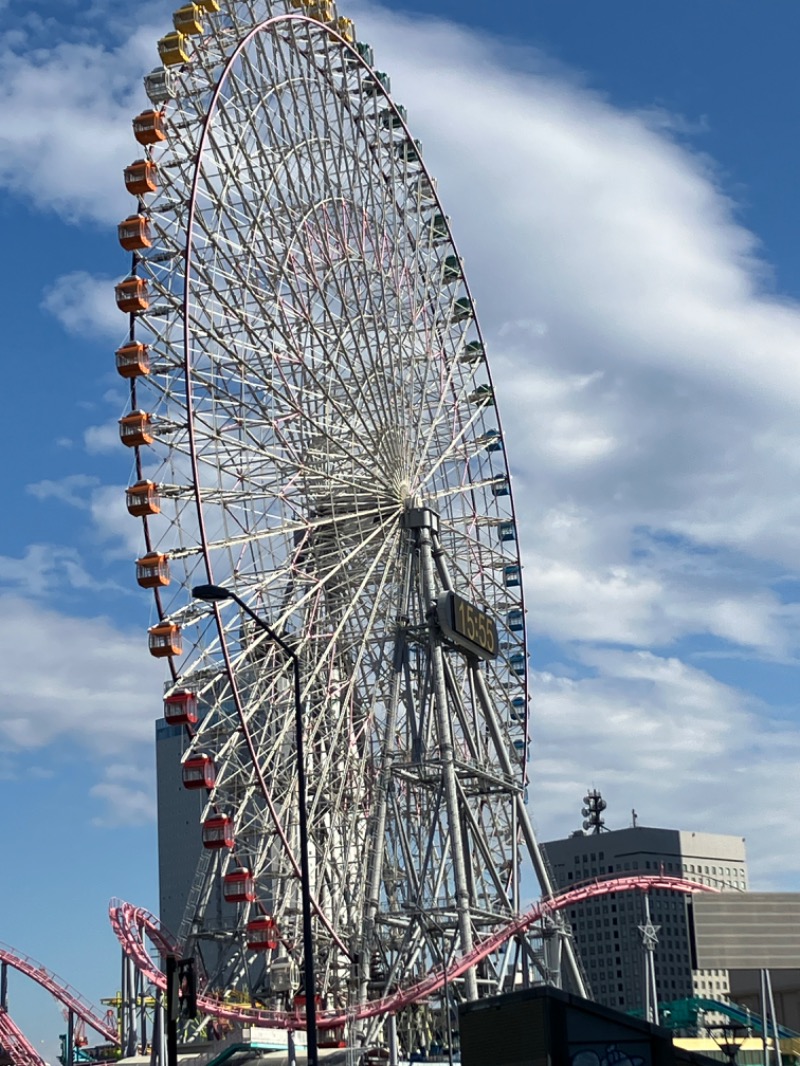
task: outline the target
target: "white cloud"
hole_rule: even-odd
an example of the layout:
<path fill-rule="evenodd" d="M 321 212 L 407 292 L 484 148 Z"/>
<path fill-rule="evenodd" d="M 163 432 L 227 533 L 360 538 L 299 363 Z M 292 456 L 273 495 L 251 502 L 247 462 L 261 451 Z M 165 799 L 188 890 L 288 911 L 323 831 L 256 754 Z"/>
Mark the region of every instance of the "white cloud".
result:
<path fill-rule="evenodd" d="M 101 454 L 118 453 L 123 446 L 120 441 L 118 421 L 105 423 L 101 425 L 91 426 L 84 431 L 84 443 L 88 454 Z"/>
<path fill-rule="evenodd" d="M 143 551 L 143 535 L 141 522 L 131 517 L 125 505 L 125 491 L 122 484 L 102 485 L 96 477 L 74 473 L 59 479 L 46 479 L 26 486 L 26 491 L 40 502 L 54 501 L 87 513 L 91 526 L 83 538 L 84 546 L 88 537 L 96 544 L 102 545 L 104 562 L 119 559 L 131 560 Z M 94 427 L 94 432 L 100 442 L 108 443 L 112 435 L 118 450 L 120 446 L 115 423 L 106 427 Z M 110 450 L 110 447 L 92 448 L 87 445 L 88 453 Z M 56 558 L 67 549 L 55 548 Z M 93 436 L 93 427 L 85 431 L 87 436 Z M 27 566 L 30 559 L 26 558 L 21 566 Z M 4 562 L 0 556 L 0 574 Z"/>
<path fill-rule="evenodd" d="M 794 769 L 800 756 L 800 737 L 793 723 L 782 721 L 756 700 L 675 658 L 661 658 L 648 652 L 586 651 L 582 658 L 591 675 L 574 680 L 543 671 L 534 677 L 534 708 L 536 733 L 531 771 L 533 811 L 548 837 L 580 826 L 580 799 L 589 785 L 597 785 L 609 803 L 606 822 L 613 829 L 629 824 L 628 811 L 635 805 L 642 823 L 747 836 L 750 862 L 760 884 L 790 885 L 800 873 L 800 833 L 795 816 L 800 786 Z"/>
<path fill-rule="evenodd" d="M 159 24 L 146 22 L 152 10 L 143 10 L 134 32 L 116 48 L 98 44 L 94 34 L 87 30 L 83 40 L 60 40 L 61 28 L 55 29 L 55 45 L 30 20 L 0 35 L 0 106 L 5 117 L 0 134 L 0 187 L 40 209 L 55 211 L 69 221 L 113 222 L 123 217 L 132 202 L 124 189 L 122 170 L 136 156 L 138 147 L 132 137 L 130 122 L 145 100 L 140 78 L 156 61 L 155 42 L 159 35 Z"/>
<path fill-rule="evenodd" d="M 146 766 L 126 763 L 115 763 L 106 767 L 102 780 L 90 788 L 90 795 L 104 805 L 103 813 L 93 819 L 94 825 L 104 828 L 113 828 L 123 826 L 136 826 L 152 822 L 155 818 L 156 809 L 155 796 L 155 782 L 151 757 Z"/>
<path fill-rule="evenodd" d="M 408 105 L 411 126 L 422 139 L 459 239 L 490 346 L 523 523 L 523 548 L 538 553 L 529 572 L 530 602 L 540 600 L 554 637 L 647 642 L 707 630 L 750 645 L 785 644 L 770 596 L 755 602 L 758 624 L 746 622 L 754 591 L 729 605 L 717 588 L 694 588 L 688 605 L 677 573 L 656 575 L 634 553 L 637 529 L 644 528 L 689 538 L 690 544 L 743 551 L 791 568 L 800 565 L 800 500 L 791 488 L 800 451 L 795 412 L 799 389 L 800 312 L 796 304 L 775 298 L 764 287 L 770 271 L 758 258 L 757 240 L 735 220 L 734 208 L 705 159 L 674 142 L 661 114 L 626 113 L 540 62 L 540 56 L 510 51 L 444 24 L 409 22 L 371 7 L 362 10 L 360 27 L 375 46 L 380 68 L 391 70 L 396 97 Z M 575 623 L 573 588 L 583 587 L 592 624 Z M 537 539 L 544 525 L 555 517 L 571 527 L 551 528 L 547 554 Z M 666 614 L 666 622 L 653 626 L 653 615 Z"/>
<path fill-rule="evenodd" d="M 22 557 L 0 556 L 0 585 L 8 587 L 28 597 L 53 597 L 63 588 L 96 592 L 102 589 L 118 589 L 117 584 L 100 579 L 88 569 L 79 551 L 69 546 L 49 544 L 30 544 Z"/>
<path fill-rule="evenodd" d="M 46 289 L 42 303 L 43 308 L 53 315 L 68 332 L 76 336 L 90 336 L 113 342 L 121 343 L 127 329 L 127 318 L 121 314 L 115 304 L 114 289 L 115 279 L 91 275 L 85 271 L 78 270 L 61 276 Z"/>
<path fill-rule="evenodd" d="M 75 741 L 98 757 L 127 752 L 132 744 L 152 744 L 153 722 L 160 712 L 160 683 L 165 669 L 148 656 L 146 627 L 143 623 L 139 632 L 122 633 L 108 619 L 70 617 L 11 594 L 0 595 L 0 740 L 18 749 L 38 749 L 63 738 Z"/>
<path fill-rule="evenodd" d="M 60 502 L 80 509 L 88 507 L 87 495 L 98 485 L 98 479 L 92 475 L 82 474 L 73 474 L 58 480 L 46 479 L 26 485 L 26 491 L 40 501 L 55 499 Z"/>
<path fill-rule="evenodd" d="M 668 644 L 687 633 L 710 635 L 770 658 L 789 655 L 797 639 L 797 610 L 783 605 L 777 595 L 764 589 L 758 581 L 729 573 L 714 574 L 714 559 L 707 559 L 707 569 L 698 567 L 696 572 L 683 572 L 673 556 L 665 563 L 657 558 L 623 564 L 594 567 L 585 559 L 574 562 L 574 547 L 561 552 L 551 546 L 552 556 L 531 552 L 525 574 L 529 594 L 528 610 L 533 632 L 560 640 L 630 644 L 641 647 Z M 546 534 L 564 529 L 568 536 L 570 518 L 550 513 L 536 527 L 543 529 L 542 541 L 547 548 Z"/>

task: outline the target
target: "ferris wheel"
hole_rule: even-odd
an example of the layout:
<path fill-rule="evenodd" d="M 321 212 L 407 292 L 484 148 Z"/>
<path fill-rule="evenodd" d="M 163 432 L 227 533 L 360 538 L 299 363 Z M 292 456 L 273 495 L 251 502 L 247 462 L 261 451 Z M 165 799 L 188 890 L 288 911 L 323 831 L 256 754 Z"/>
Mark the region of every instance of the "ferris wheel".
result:
<path fill-rule="evenodd" d="M 119 227 L 120 242 L 132 255 L 131 271 L 116 287 L 117 305 L 130 316 L 130 333 L 116 353 L 118 371 L 130 382 L 130 407 L 120 420 L 120 438 L 134 453 L 127 509 L 143 520 L 146 551 L 137 562 L 137 580 L 156 594 L 149 650 L 168 663 L 164 718 L 185 730 L 182 782 L 208 797 L 198 832 L 198 863 L 180 937 L 202 960 L 207 990 L 289 1012 L 313 995 L 322 1008 L 353 1013 L 460 957 L 519 913 L 523 876 L 532 868 L 544 893 L 552 890 L 526 809 L 528 700 L 521 570 L 508 466 L 485 349 L 463 267 L 422 151 L 371 52 L 329 0 L 204 0 L 180 8 L 158 46 L 161 65 L 144 79 L 151 105 L 132 124 L 142 152 L 124 173 L 137 207 Z M 304 985 L 294 666 L 302 700 L 315 989 Z M 513 972 L 538 958 L 519 937 L 455 981 L 453 994 L 472 999 L 513 986 Z M 189 590 L 208 582 L 226 588 L 248 607 L 198 602 Z M 405 1044 L 420 1039 L 418 1015 L 406 1021 Z M 566 962 L 581 983 L 569 944 Z M 252 619 L 265 618 L 279 642 Z"/>

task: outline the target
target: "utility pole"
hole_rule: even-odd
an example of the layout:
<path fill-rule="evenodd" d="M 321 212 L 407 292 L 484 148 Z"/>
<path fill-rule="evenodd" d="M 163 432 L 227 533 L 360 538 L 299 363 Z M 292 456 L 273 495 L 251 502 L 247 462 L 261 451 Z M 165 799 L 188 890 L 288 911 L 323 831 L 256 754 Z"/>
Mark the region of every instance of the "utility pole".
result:
<path fill-rule="evenodd" d="M 177 961 L 175 955 L 167 955 L 165 969 L 167 986 L 166 991 L 166 1055 L 167 1066 L 177 1066 L 178 1061 L 177 1042 L 177 1025 L 179 1010 L 178 981 L 178 974 Z"/>

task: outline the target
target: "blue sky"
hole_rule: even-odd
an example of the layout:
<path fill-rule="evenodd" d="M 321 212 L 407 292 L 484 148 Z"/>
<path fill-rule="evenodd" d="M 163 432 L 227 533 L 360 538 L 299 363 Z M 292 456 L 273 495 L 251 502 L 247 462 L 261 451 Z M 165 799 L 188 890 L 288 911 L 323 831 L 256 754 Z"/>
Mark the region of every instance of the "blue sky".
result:
<path fill-rule="evenodd" d="M 491 350 L 521 516 L 534 678 L 532 806 L 543 839 L 575 829 L 583 790 L 593 784 L 609 799 L 608 825 L 625 825 L 632 806 L 646 823 L 745 835 L 755 886 L 797 888 L 800 859 L 797 710 L 800 546 L 797 494 L 800 305 L 796 42 L 800 11 L 788 0 L 753 7 L 747 0 L 484 3 L 432 0 L 386 8 L 362 0 L 348 6 L 409 113 L 453 221 Z M 3 303 L 6 466 L 0 568 L 0 778 L 5 816 L 0 939 L 46 963 L 95 1001 L 118 987 L 118 952 L 104 913 L 112 894 L 157 909 L 152 740 L 163 672 L 145 651 L 150 600 L 133 582 L 138 530 L 121 505 L 131 459 L 115 441 L 126 399 L 112 362 L 125 325 L 113 305 L 112 283 L 127 269 L 114 226 L 130 209 L 120 172 L 136 155 L 129 119 L 146 104 L 140 77 L 155 64 L 155 41 L 169 24 L 172 6 L 155 0 L 126 10 L 106 2 L 0 2 L 0 218 L 4 229 Z M 17 978 L 11 988 L 14 1018 L 51 1057 L 61 1021 L 57 1008 Z"/>

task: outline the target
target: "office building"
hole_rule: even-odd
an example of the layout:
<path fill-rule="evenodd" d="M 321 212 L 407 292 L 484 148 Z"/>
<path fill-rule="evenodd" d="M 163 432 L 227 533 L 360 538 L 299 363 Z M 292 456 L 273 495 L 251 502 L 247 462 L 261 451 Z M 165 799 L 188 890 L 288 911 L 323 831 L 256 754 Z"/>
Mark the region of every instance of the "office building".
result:
<path fill-rule="evenodd" d="M 728 890 L 744 890 L 747 886 L 745 843 L 742 837 L 635 826 L 623 830 L 592 832 L 578 831 L 567 838 L 542 845 L 558 889 L 568 889 L 598 879 L 629 874 L 665 874 Z M 615 893 L 575 905 L 565 912 L 594 997 L 601 1004 L 626 1010 L 645 1008 L 645 955 L 640 928 L 645 922 L 644 892 L 637 890 Z M 722 970 L 692 970 L 686 896 L 663 888 L 648 892 L 651 923 L 659 928 L 654 958 L 658 1002 L 694 997 L 724 1001 L 729 991 L 728 973 Z"/>

